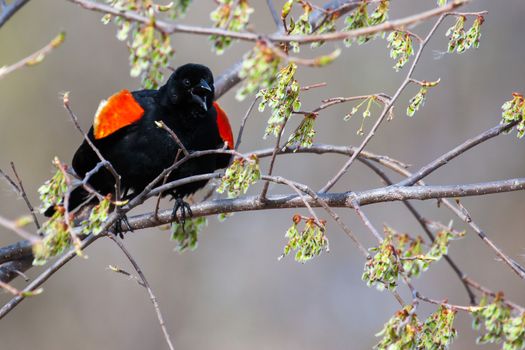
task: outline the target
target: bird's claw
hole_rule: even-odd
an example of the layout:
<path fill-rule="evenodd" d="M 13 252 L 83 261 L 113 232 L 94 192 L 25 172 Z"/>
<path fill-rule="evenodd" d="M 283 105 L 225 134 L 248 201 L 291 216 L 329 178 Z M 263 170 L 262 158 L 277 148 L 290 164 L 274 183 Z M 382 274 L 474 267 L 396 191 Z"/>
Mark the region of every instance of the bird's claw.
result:
<path fill-rule="evenodd" d="M 114 226 L 114 234 L 118 236 L 123 240 L 124 236 L 125 231 L 133 232 L 133 230 L 129 222 L 128 218 L 126 214 L 121 214 L 116 220 Z M 122 228 L 125 225 L 126 227 L 124 232 Z"/>
<path fill-rule="evenodd" d="M 184 229 L 186 218 L 190 218 L 193 216 L 192 211 L 190 205 L 186 202 L 184 201 L 182 197 L 176 197 L 175 200 L 175 204 L 173 208 L 172 215 L 172 219 L 176 220 L 181 224 L 183 229 Z M 177 217 L 177 211 L 180 211 L 180 221 Z"/>

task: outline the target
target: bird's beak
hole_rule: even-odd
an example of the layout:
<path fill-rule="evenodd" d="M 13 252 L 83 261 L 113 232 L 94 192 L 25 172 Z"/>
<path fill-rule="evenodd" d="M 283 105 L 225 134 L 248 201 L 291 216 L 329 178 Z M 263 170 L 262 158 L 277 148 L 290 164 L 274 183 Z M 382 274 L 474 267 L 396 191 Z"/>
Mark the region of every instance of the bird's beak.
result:
<path fill-rule="evenodd" d="M 208 110 L 207 101 L 209 95 L 212 91 L 212 90 L 208 83 L 203 79 L 202 78 L 198 85 L 192 88 L 191 92 L 193 101 L 200 105 L 203 110 L 206 111 Z"/>

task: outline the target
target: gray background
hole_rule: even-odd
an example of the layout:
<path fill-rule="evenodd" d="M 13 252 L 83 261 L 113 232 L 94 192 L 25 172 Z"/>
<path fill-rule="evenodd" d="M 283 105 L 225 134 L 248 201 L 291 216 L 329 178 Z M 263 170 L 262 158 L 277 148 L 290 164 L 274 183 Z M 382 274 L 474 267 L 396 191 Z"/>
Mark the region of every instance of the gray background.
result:
<path fill-rule="evenodd" d="M 302 266 L 289 257 L 278 263 L 277 259 L 285 243 L 284 234 L 295 211 L 279 211 L 237 214 L 221 224 L 212 216 L 195 252 L 177 254 L 166 230 L 152 229 L 126 235 L 125 242 L 143 268 L 159 299 L 177 349 L 367 349 L 377 342 L 374 335 L 399 307 L 391 295 L 368 288 L 361 280 L 363 258 L 337 226 L 329 220 L 330 252 Z M 139 88 L 139 81 L 129 77 L 128 55 L 124 44 L 115 40 L 115 27 L 101 25 L 100 16 L 64 1 L 33 0 L 0 30 L 0 65 L 10 64 L 41 47 L 62 29 L 67 30 L 67 41 L 40 65 L 19 70 L 0 81 L 0 168 L 7 170 L 11 159 L 17 164 L 33 203 L 37 203 L 36 188 L 51 176 L 53 155 L 68 162 L 81 139 L 60 103 L 60 91 L 71 91 L 71 104 L 87 130 L 100 100 L 123 88 Z M 425 107 L 411 119 L 404 115 L 408 99 L 416 93 L 417 87 L 410 87 L 399 100 L 394 121 L 384 124 L 367 149 L 396 157 L 418 168 L 466 139 L 499 123 L 501 104 L 510 98 L 512 91 L 523 91 L 525 52 L 522 21 L 525 9 L 523 0 L 492 1 L 474 0 L 468 10 L 489 10 L 480 49 L 460 55 L 445 55 L 437 61 L 433 50 L 446 50 L 445 32 L 452 20 L 444 23 L 427 49 L 415 73 L 419 80 L 443 79 L 440 86 L 431 90 Z M 132 271 L 118 249 L 108 240 L 101 240 L 88 249 L 89 260 L 74 259 L 44 285 L 44 294 L 27 300 L 0 322 L 0 349 L 155 349 L 167 348 L 146 292 L 131 281 L 106 270 L 109 263 Z M 395 74 L 384 40 L 377 40 L 366 45 L 343 50 L 343 55 L 334 65 L 321 69 L 300 68 L 299 79 L 302 84 L 329 81 L 329 87 L 303 93 L 304 109 L 316 107 L 322 98 L 381 92 L 394 93 L 407 71 Z M 476 148 L 429 177 L 428 183 L 445 184 L 495 180 L 524 176 L 523 144 L 513 135 L 499 137 Z M 525 241 L 521 220 L 525 206 L 522 192 L 467 199 L 463 201 L 477 222 L 509 254 L 523 264 Z M 466 238 L 453 244 L 451 255 L 469 275 L 495 290 L 502 289 L 516 302 L 525 303 L 524 283 L 505 267 L 471 230 Z M 246 44 L 237 44 L 222 56 L 212 55 L 207 38 L 176 34 L 173 39 L 177 53 L 172 63 L 173 67 L 193 60 L 210 66 L 217 76 L 250 47 Z M 319 188 L 345 160 L 339 156 L 297 156 L 278 159 L 276 172 Z M 318 118 L 316 142 L 356 145 L 363 139 L 355 134 L 361 121 L 358 116 L 346 123 L 341 120 L 351 108 L 350 104 L 328 110 Z M 442 260 L 414 284 L 425 294 L 438 299 L 448 297 L 452 303 L 467 304 L 467 298 L 457 278 Z M 386 204 L 365 208 L 378 228 L 384 223 L 416 235 L 423 233 L 401 204 Z M 273 140 L 261 138 L 267 114 L 254 113 L 245 135 L 242 151 L 272 146 Z M 379 186 L 379 182 L 357 163 L 338 185 L 336 190 L 361 189 Z M 0 184 L 0 213 L 10 219 L 26 213 L 24 205 L 4 182 Z M 250 101 L 237 102 L 232 91 L 220 100 L 236 131 Z M 195 0 L 185 22 L 208 26 L 213 1 Z M 459 313 L 456 323 L 461 335 L 452 348 L 471 349 L 476 335 L 470 328 L 470 317 Z M 434 0 L 414 1 L 393 1 L 393 19 L 435 6 Z M 375 243 L 352 211 L 338 211 L 368 247 Z M 274 31 L 264 1 L 257 1 L 254 25 L 258 31 Z M 437 209 L 434 202 L 416 203 L 427 217 L 448 222 L 452 216 L 444 209 Z M 0 227 L 0 245 L 18 240 L 17 236 Z M 423 319 L 432 309 L 424 305 L 419 312 Z M 429 25 L 422 25 L 415 32 L 425 34 Z M 2 293 L 0 302 L 8 301 L 9 295 Z M 366 124 L 368 131 L 378 110 Z M 326 51 L 343 45 L 329 44 Z M 271 186 L 273 192 L 288 190 Z M 149 210 L 144 206 L 137 213 Z"/>

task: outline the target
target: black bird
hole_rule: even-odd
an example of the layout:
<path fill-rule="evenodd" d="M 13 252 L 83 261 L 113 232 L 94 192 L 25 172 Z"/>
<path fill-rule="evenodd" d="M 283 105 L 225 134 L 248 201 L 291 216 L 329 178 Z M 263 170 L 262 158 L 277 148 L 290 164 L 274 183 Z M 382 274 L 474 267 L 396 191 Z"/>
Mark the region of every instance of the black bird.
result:
<path fill-rule="evenodd" d="M 189 152 L 222 148 L 226 141 L 228 148 L 233 149 L 233 136 L 227 116 L 214 100 L 214 82 L 212 72 L 206 66 L 195 64 L 186 64 L 175 70 L 164 86 L 156 90 L 142 90 L 131 92 L 123 90 L 109 98 L 106 104 L 102 103 L 95 117 L 94 124 L 89 131 L 88 137 L 121 177 L 121 190 L 125 195 L 124 199 L 131 199 L 137 195 L 165 169 L 173 164 L 180 148 L 172 136 L 165 130 L 157 126 L 156 122 L 164 122 L 177 136 Z M 210 173 L 229 164 L 231 156 L 226 154 L 216 154 L 191 159 L 170 174 L 168 182 L 195 175 Z M 82 178 L 96 167 L 100 160 L 85 139 L 73 157 L 72 166 L 77 175 Z M 174 216 L 180 207 L 183 218 L 190 207 L 182 199 L 206 185 L 207 181 L 199 181 L 180 186 L 167 193 L 175 199 Z M 106 168 L 102 168 L 90 177 L 88 183 L 101 195 L 114 194 L 115 178 Z M 88 194 L 83 187 L 78 187 L 71 193 L 68 210 L 72 210 L 87 200 Z"/>

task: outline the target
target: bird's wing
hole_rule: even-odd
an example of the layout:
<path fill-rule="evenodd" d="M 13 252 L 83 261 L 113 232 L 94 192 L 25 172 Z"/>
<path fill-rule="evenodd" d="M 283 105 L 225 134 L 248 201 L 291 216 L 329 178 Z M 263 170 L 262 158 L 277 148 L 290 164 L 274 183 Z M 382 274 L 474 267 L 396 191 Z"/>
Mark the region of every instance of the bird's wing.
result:
<path fill-rule="evenodd" d="M 230 123 L 226 113 L 219 105 L 217 102 L 213 102 L 213 105 L 217 113 L 217 124 L 219 131 L 220 136 L 222 140 L 228 144 L 228 149 L 233 149 L 234 145 L 234 140 L 232 131 Z"/>
<path fill-rule="evenodd" d="M 144 114 L 144 110 L 134 97 L 130 91 L 126 90 L 121 90 L 121 91 L 113 95 L 106 101 L 102 101 L 96 113 L 93 125 L 94 137 L 96 139 L 102 139 L 114 133 L 118 130 L 135 122 L 141 118 Z"/>

